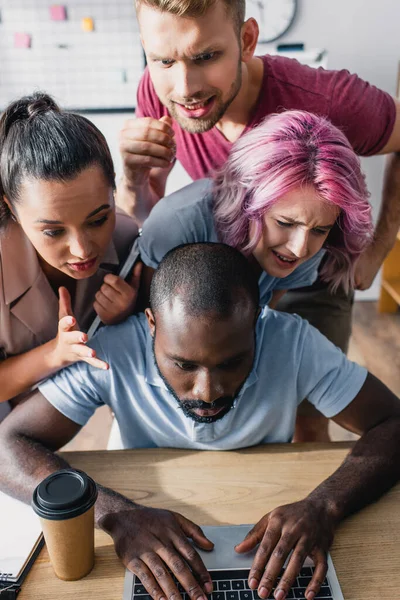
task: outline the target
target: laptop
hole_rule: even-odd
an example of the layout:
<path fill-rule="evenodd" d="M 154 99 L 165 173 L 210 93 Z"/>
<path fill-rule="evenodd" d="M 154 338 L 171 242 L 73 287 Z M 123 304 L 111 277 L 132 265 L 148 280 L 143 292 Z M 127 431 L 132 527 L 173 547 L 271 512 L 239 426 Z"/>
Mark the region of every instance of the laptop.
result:
<path fill-rule="evenodd" d="M 256 590 L 251 590 L 248 586 L 248 575 L 257 549 L 245 554 L 237 554 L 234 550 L 234 546 L 241 541 L 253 526 L 248 524 L 238 526 L 206 526 L 202 527 L 206 536 L 215 543 L 213 552 L 206 552 L 196 548 L 212 578 L 214 586 L 214 592 L 208 596 L 212 600 L 260 600 Z M 320 591 L 314 600 L 344 600 L 332 561 L 331 556 L 328 554 L 328 572 Z M 123 600 L 152 600 L 138 578 L 131 571 L 126 570 L 123 596 Z M 296 600 L 305 598 L 305 591 L 313 573 L 313 564 L 311 560 L 307 559 L 300 573 L 286 598 Z M 189 595 L 184 592 L 182 587 L 178 582 L 177 586 L 183 600 L 190 600 Z M 274 598 L 272 592 L 269 598 Z"/>

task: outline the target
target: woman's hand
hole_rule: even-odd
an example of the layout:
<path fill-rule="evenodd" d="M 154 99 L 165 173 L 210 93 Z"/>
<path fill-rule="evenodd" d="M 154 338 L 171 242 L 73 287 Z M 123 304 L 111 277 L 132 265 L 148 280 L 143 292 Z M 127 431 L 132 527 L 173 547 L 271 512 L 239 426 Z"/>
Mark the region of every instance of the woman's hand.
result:
<path fill-rule="evenodd" d="M 65 287 L 59 287 L 59 316 L 58 333 L 54 341 L 55 345 L 53 352 L 54 361 L 56 368 L 64 368 L 78 361 L 84 361 L 97 368 L 104 369 L 108 369 L 108 364 L 96 357 L 96 351 L 85 345 L 89 338 L 86 333 L 81 332 L 72 311 L 70 294 Z"/>
<path fill-rule="evenodd" d="M 103 323 L 107 325 L 115 324 L 122 321 L 133 313 L 136 304 L 142 268 L 142 263 L 138 262 L 135 266 L 129 283 L 118 276 L 111 274 L 107 274 L 104 278 L 103 284 L 95 296 L 94 308 Z"/>

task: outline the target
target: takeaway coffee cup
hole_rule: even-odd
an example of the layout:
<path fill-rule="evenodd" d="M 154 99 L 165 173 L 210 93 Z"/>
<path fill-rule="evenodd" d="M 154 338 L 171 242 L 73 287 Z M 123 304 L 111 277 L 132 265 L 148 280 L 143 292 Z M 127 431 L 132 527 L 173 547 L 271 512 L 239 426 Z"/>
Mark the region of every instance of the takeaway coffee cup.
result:
<path fill-rule="evenodd" d="M 64 469 L 53 473 L 41 482 L 36 488 L 33 495 L 32 505 L 35 512 L 39 515 L 45 540 L 53 568 L 58 578 L 69 581 L 80 579 L 90 572 L 94 564 L 94 506 L 97 496 L 97 488 L 95 483 L 88 475 L 81 471 L 73 469 Z"/>

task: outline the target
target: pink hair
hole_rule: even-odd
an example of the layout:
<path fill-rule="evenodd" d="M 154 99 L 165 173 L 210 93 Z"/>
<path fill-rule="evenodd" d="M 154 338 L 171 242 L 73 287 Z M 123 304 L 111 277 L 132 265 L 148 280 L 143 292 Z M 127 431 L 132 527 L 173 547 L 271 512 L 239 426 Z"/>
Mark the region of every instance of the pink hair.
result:
<path fill-rule="evenodd" d="M 262 236 L 264 214 L 285 194 L 305 184 L 312 185 L 323 201 L 334 204 L 340 208 L 340 214 L 324 245 L 328 255 L 321 270 L 321 276 L 334 292 L 341 284 L 347 290 L 354 285 L 354 268 L 357 257 L 362 253 L 371 240 L 372 232 L 371 208 L 368 199 L 369 195 L 358 158 L 344 134 L 325 118 L 302 111 L 288 111 L 278 114 L 273 114 L 243 136 L 234 144 L 227 162 L 214 176 L 214 217 L 219 239 L 249 255 L 254 249 Z M 249 240 L 249 222 L 255 223 L 255 235 Z"/>

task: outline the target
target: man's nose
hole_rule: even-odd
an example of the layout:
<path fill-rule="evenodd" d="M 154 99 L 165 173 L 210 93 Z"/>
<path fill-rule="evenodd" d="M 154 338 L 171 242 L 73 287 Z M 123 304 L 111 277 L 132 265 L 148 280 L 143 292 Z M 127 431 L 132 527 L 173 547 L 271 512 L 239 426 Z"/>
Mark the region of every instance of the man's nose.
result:
<path fill-rule="evenodd" d="M 222 383 L 217 375 L 205 370 L 197 374 L 192 390 L 193 399 L 202 401 L 210 404 L 225 395 Z"/>
<path fill-rule="evenodd" d="M 198 73 L 192 68 L 182 63 L 175 72 L 176 77 L 175 86 L 175 92 L 178 98 L 182 100 L 189 100 L 197 95 L 201 92 L 201 83 L 199 80 Z"/>
<path fill-rule="evenodd" d="M 306 230 L 298 228 L 292 232 L 290 237 L 286 245 L 289 250 L 298 258 L 304 258 L 308 253 L 308 248 L 309 232 Z"/>
<path fill-rule="evenodd" d="M 81 234 L 77 234 L 70 237 L 69 243 L 69 247 L 71 255 L 82 260 L 85 260 L 89 258 L 91 254 L 91 243 L 89 239 L 86 235 Z"/>

